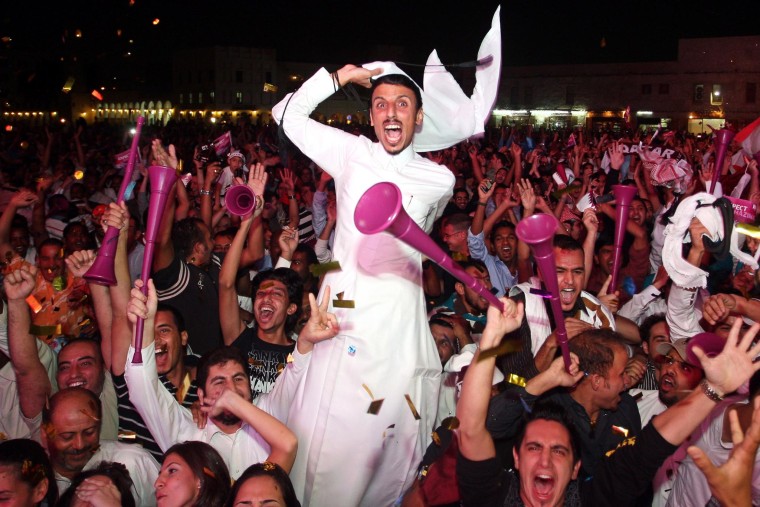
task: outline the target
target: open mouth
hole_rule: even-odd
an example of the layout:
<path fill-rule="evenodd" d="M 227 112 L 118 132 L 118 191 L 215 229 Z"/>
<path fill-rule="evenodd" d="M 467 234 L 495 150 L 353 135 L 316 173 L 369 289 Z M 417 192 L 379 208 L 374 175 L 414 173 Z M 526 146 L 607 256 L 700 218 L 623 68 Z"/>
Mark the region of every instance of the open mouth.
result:
<path fill-rule="evenodd" d="M 384 128 L 385 135 L 387 140 L 392 144 L 398 143 L 401 139 L 402 133 L 401 125 L 397 123 L 387 123 Z"/>
<path fill-rule="evenodd" d="M 560 300 L 563 305 L 567 305 L 572 304 L 575 296 L 576 292 L 574 288 L 565 288 L 560 291 Z"/>
<path fill-rule="evenodd" d="M 538 497 L 543 498 L 549 498 L 553 491 L 555 482 L 554 478 L 548 475 L 537 475 L 534 480 L 534 489 Z"/>
<path fill-rule="evenodd" d="M 74 381 L 70 381 L 67 383 L 67 387 L 85 387 L 86 385 L 86 381 L 82 380 L 72 380 Z"/>

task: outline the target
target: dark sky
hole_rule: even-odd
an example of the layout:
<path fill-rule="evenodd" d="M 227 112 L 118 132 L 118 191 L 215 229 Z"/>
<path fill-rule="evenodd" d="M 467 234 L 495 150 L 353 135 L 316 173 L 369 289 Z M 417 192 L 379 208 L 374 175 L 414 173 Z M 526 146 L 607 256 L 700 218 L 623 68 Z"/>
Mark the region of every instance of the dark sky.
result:
<path fill-rule="evenodd" d="M 370 45 L 381 44 L 406 47 L 409 55 L 422 58 L 436 47 L 444 61 L 473 58 L 498 2 L 478 0 L 408 0 L 404 2 L 382 2 L 330 0 L 296 2 L 285 0 L 216 0 L 204 2 L 193 0 L 136 0 L 131 7 L 128 0 L 69 0 L 53 2 L 6 2 L 0 13 L 0 36 L 11 35 L 15 47 L 35 46 L 54 51 L 62 50 L 62 38 L 68 30 L 67 44 L 78 43 L 94 53 L 110 54 L 115 57 L 128 46 L 126 40 L 132 37 L 134 57 L 143 57 L 186 45 L 229 44 L 275 47 L 281 59 L 340 62 L 342 58 L 360 61 Z M 760 1 L 685 0 L 653 2 L 548 1 L 506 0 L 501 3 L 505 62 L 518 64 L 613 60 L 618 59 L 648 60 L 673 57 L 678 36 L 748 35 L 760 33 Z M 72 36 L 77 28 L 83 31 L 83 38 L 76 42 Z M 150 23 L 155 17 L 162 21 L 157 27 Z M 121 38 L 116 36 L 116 29 L 123 29 Z M 606 47 L 600 47 L 602 38 L 606 39 Z"/>
<path fill-rule="evenodd" d="M 52 68 L 76 57 L 93 81 L 122 72 L 120 79 L 165 81 L 172 50 L 184 47 L 215 45 L 234 45 L 276 48 L 279 60 L 358 64 L 377 59 L 391 59 L 377 45 L 403 48 L 403 60 L 422 63 L 434 47 L 445 64 L 473 60 L 498 2 L 487 0 L 411 0 L 392 2 L 332 0 L 293 1 L 289 0 L 210 0 L 132 0 L 121 0 L 15 1 L 6 2 L 0 12 L 0 52 L 35 49 L 44 64 L 28 71 L 41 79 L 44 65 Z M 661 60 L 675 59 L 678 38 L 760 34 L 760 1 L 683 0 L 652 2 L 631 2 L 587 0 L 563 1 L 503 0 L 501 14 L 504 63 L 510 65 Z M 155 27 L 151 21 L 157 17 L 161 22 Z M 82 38 L 74 36 L 81 29 Z"/>

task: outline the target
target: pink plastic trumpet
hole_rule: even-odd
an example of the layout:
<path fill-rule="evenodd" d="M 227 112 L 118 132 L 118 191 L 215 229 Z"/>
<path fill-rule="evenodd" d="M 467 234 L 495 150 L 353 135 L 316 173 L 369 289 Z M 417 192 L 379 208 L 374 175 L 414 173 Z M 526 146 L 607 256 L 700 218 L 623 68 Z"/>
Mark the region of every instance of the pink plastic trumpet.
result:
<path fill-rule="evenodd" d="M 246 185 L 234 185 L 228 189 L 225 198 L 225 204 L 229 212 L 234 215 L 241 217 L 250 213 L 256 208 L 256 197 L 250 187 Z"/>
<path fill-rule="evenodd" d="M 622 252 L 628 218 L 629 208 L 634 197 L 636 197 L 638 191 L 635 186 L 623 185 L 613 185 L 612 189 L 616 203 L 615 231 L 613 260 L 612 279 L 608 291 L 611 295 L 617 289 L 619 280 L 619 273 L 622 262 Z"/>
<path fill-rule="evenodd" d="M 394 183 L 382 182 L 374 185 L 367 190 L 358 201 L 354 215 L 354 221 L 358 230 L 364 234 L 371 235 L 386 231 L 423 254 L 448 272 L 466 286 L 488 301 L 492 305 L 503 311 L 503 303 L 483 285 L 459 266 L 409 217 L 402 205 L 401 191 Z"/>
<path fill-rule="evenodd" d="M 735 135 L 735 131 L 723 128 L 714 133 L 715 137 L 714 143 L 715 149 L 715 165 L 710 186 L 709 193 L 714 195 L 717 182 L 722 172 L 725 160 L 726 151 L 728 148 Z"/>
<path fill-rule="evenodd" d="M 117 246 L 120 229 L 109 225 L 100 248 L 98 249 L 97 256 L 93 264 L 84 276 L 88 283 L 111 286 L 116 284 L 116 279 L 114 269 L 114 259 Z M 129 153 L 128 160 L 126 165 L 123 179 L 118 194 L 118 204 L 124 203 L 126 191 L 131 182 L 135 164 L 136 156 L 138 150 L 141 131 L 144 121 L 144 116 L 138 116 L 135 131 Z"/>
<path fill-rule="evenodd" d="M 144 254 L 140 277 L 143 282 L 142 292 L 147 295 L 148 287 L 148 280 L 150 276 L 158 231 L 171 189 L 177 179 L 177 173 L 175 169 L 164 166 L 151 166 L 148 170 L 151 190 L 146 228 Z M 142 364 L 142 357 L 141 353 L 144 329 L 144 322 L 143 318 L 138 318 L 135 325 L 135 351 L 132 364 Z"/>
<path fill-rule="evenodd" d="M 521 220 L 516 227 L 516 234 L 520 240 L 529 245 L 542 276 L 545 287 L 550 294 L 550 304 L 555 323 L 555 330 L 557 342 L 561 350 L 566 371 L 570 370 L 571 361 L 568 344 L 568 340 L 561 303 L 559 297 L 559 288 L 554 257 L 553 239 L 558 225 L 558 220 L 553 216 L 543 213 L 537 213 Z"/>

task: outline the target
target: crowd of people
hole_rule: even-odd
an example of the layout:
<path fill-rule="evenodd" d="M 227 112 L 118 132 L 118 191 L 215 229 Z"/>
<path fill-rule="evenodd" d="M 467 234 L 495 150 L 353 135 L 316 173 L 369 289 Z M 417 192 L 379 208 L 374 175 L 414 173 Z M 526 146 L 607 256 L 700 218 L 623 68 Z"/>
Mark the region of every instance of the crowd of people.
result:
<path fill-rule="evenodd" d="M 1 134 L 0 256 L 4 281 L 0 317 L 0 501 L 15 500 L 15 505 L 259 505 L 267 499 L 277 505 L 747 505 L 760 503 L 760 470 L 754 470 L 760 434 L 759 345 L 758 222 L 738 232 L 729 196 L 760 205 L 758 163 L 735 142 L 720 161 L 713 137 L 663 129 L 604 131 L 503 126 L 438 150 L 417 147 L 414 135 L 430 121 L 422 111 L 428 99 L 408 77 L 382 69 L 347 66 L 331 74 L 322 70 L 274 109 L 272 126 L 241 121 L 213 128 L 181 120 L 143 128 L 132 176 L 117 162 L 132 140 L 122 125 L 81 123 L 61 132 L 17 126 Z M 475 281 L 501 300 L 502 308 L 391 234 L 362 235 L 354 222 L 354 210 L 365 191 L 377 182 L 394 182 L 409 218 Z M 309 118 L 318 103 L 349 83 L 370 88 L 371 127 L 324 125 Z M 554 217 L 551 271 L 536 261 L 517 224 L 538 213 Z M 151 207 L 151 165 L 177 169 L 163 211 Z M 254 197 L 246 210 L 231 214 L 225 197 L 240 184 Z M 102 286 L 87 275 L 105 255 L 115 283 Z M 218 154 L 211 141 L 229 133 L 231 148 Z M 623 203 L 614 185 L 633 186 L 636 196 Z M 153 250 L 149 280 L 140 280 L 145 252 Z M 559 300 L 563 315 L 554 315 L 551 299 Z M 548 290 L 547 277 L 556 277 L 557 293 Z"/>

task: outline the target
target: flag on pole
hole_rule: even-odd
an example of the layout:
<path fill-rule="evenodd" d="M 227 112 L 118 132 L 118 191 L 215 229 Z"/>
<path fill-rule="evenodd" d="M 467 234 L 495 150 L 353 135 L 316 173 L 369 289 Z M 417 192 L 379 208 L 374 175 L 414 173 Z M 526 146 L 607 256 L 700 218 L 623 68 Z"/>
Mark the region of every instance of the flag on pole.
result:
<path fill-rule="evenodd" d="M 129 158 L 129 154 L 130 150 L 126 150 L 126 151 L 119 153 L 114 156 L 114 164 L 115 168 L 121 168 L 125 167 L 127 163 Z"/>
<path fill-rule="evenodd" d="M 232 144 L 231 133 L 228 131 L 213 141 L 213 143 L 217 156 L 221 157 L 226 153 L 230 151 Z"/>
<path fill-rule="evenodd" d="M 575 146 L 576 146 L 576 140 L 574 134 L 575 133 L 571 133 L 568 139 L 567 146 L 567 148 L 571 148 Z"/>

